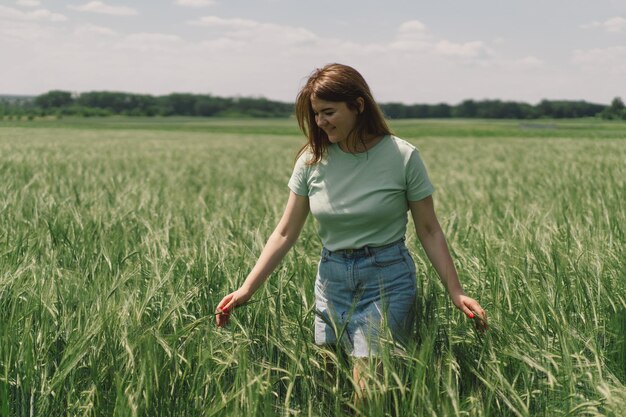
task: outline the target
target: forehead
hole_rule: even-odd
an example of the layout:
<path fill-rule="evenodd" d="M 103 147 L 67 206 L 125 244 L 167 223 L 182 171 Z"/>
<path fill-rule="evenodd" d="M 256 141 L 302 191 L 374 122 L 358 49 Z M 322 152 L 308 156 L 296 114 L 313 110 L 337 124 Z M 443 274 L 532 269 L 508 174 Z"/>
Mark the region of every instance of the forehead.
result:
<path fill-rule="evenodd" d="M 328 101 L 320 99 L 314 96 L 310 98 L 312 108 L 314 112 L 319 112 L 323 111 L 327 109 L 337 109 L 341 107 L 347 105 L 343 102 Z"/>

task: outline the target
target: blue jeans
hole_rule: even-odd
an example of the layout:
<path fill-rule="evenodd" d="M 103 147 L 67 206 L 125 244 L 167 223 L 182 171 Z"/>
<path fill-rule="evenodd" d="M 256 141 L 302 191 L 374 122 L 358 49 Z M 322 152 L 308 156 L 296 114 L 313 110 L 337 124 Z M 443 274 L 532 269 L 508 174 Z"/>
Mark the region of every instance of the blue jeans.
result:
<path fill-rule="evenodd" d="M 402 342 L 412 327 L 414 316 L 414 305 L 416 293 L 416 271 L 414 262 L 404 243 L 404 239 L 379 247 L 368 247 L 352 250 L 330 251 L 323 247 L 315 285 L 316 316 L 315 321 L 315 343 L 321 345 L 335 345 L 340 341 L 350 355 L 356 357 L 377 356 L 383 341 Z"/>

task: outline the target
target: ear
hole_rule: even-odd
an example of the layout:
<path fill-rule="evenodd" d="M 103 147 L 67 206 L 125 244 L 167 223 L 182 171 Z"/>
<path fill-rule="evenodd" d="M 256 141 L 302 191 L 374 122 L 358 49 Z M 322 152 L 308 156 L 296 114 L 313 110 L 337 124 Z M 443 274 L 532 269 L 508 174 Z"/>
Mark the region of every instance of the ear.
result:
<path fill-rule="evenodd" d="M 361 113 L 364 111 L 365 104 L 365 100 L 361 97 L 359 97 L 356 99 L 358 112 Z"/>

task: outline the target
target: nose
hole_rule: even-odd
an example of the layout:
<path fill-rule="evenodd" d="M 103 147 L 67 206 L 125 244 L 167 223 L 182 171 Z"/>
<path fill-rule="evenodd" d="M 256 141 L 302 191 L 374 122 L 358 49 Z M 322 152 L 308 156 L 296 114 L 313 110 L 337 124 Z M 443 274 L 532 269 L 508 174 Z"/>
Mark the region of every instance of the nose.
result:
<path fill-rule="evenodd" d="M 326 119 L 324 118 L 322 114 L 317 114 L 315 117 L 316 121 L 316 125 L 317 123 L 318 127 L 321 127 L 326 123 Z"/>

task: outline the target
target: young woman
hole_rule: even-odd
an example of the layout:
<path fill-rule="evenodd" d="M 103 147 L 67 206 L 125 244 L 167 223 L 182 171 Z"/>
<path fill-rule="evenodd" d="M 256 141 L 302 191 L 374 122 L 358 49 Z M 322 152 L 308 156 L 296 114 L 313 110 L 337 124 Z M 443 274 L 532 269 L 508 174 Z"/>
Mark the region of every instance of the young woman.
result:
<path fill-rule="evenodd" d="M 406 141 L 393 136 L 363 77 L 354 68 L 339 64 L 330 64 L 313 72 L 298 95 L 296 103 L 296 120 L 309 141 L 300 151 L 289 183 L 290 193 L 284 213 L 253 268 L 240 288 L 224 297 L 217 307 L 217 326 L 226 325 L 233 309 L 249 300 L 279 263 L 297 239 L 310 211 L 318 222 L 323 247 L 315 285 L 315 342 L 320 345 L 341 343 L 354 358 L 376 356 L 383 336 L 389 333 L 400 342 L 413 322 L 412 309 L 416 294 L 416 276 L 415 265 L 404 243 L 407 221 L 407 210 L 411 213 L 418 238 L 448 292 L 454 305 L 470 318 L 476 317 L 478 326 L 486 327 L 486 314 L 477 301 L 465 295 L 456 273 L 442 230 L 435 215 L 432 196 L 434 192 L 418 150 Z M 360 381 L 358 365 L 355 360 L 354 381 Z"/>

